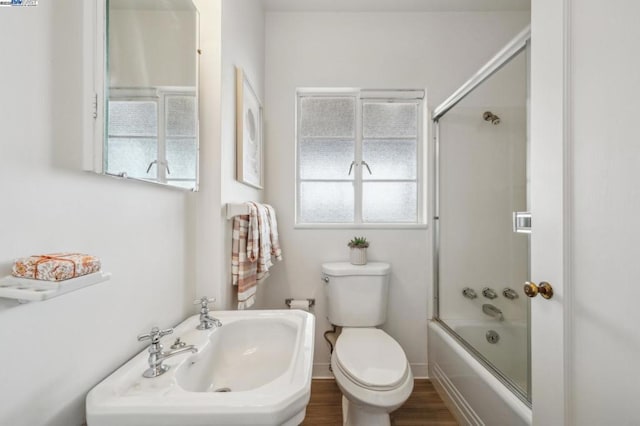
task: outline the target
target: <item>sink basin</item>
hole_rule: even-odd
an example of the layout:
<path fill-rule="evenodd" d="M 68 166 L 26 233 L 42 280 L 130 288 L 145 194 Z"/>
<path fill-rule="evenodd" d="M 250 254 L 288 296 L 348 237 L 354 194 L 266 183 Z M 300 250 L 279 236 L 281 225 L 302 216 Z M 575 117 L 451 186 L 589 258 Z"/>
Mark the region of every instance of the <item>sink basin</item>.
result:
<path fill-rule="evenodd" d="M 146 349 L 132 359 L 91 390 L 87 398 L 87 421 L 89 426 L 170 426 L 230 425 L 298 425 L 302 422 L 310 395 L 315 320 L 312 314 L 295 310 L 275 310 L 271 311 L 228 311 L 211 313 L 223 323 L 222 327 L 209 330 L 197 330 L 198 315 L 191 317 L 176 327 L 174 333 L 161 339 L 166 352 L 178 336 L 185 343 L 195 345 L 199 351 L 194 354 L 187 353 L 167 359 L 164 364 L 170 367 L 169 371 L 156 378 L 143 378 L 142 374 L 147 367 L 147 353 Z"/>

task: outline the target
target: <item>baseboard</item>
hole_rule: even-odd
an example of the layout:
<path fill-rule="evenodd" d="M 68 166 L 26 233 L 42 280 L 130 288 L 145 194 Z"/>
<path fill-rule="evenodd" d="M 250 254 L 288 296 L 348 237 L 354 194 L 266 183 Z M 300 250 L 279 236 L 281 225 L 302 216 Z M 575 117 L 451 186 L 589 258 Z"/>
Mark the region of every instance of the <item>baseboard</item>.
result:
<path fill-rule="evenodd" d="M 409 365 L 411 365 L 412 373 L 414 377 L 414 379 L 429 379 L 428 364 L 424 363 L 413 363 Z"/>
<path fill-rule="evenodd" d="M 312 378 L 317 379 L 334 378 L 333 374 L 329 368 L 330 363 L 313 363 Z M 428 369 L 428 365 L 425 363 L 413 363 L 409 366 L 411 366 L 412 373 L 415 379 L 425 379 L 429 378 Z"/>
<path fill-rule="evenodd" d="M 334 378 L 333 373 L 329 370 L 330 363 L 313 363 L 312 376 L 315 379 L 321 379 Z"/>

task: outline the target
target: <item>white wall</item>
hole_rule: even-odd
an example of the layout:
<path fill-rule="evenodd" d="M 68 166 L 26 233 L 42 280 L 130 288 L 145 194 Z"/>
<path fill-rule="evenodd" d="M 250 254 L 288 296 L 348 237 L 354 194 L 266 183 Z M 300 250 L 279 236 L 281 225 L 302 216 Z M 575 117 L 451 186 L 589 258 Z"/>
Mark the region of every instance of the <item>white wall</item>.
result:
<path fill-rule="evenodd" d="M 640 14 L 640 3 L 618 0 L 603 3 L 595 0 L 571 1 L 571 82 L 570 103 L 572 110 L 570 120 L 573 157 L 571 175 L 573 188 L 572 231 L 572 284 L 570 312 L 572 333 L 569 337 L 570 358 L 567 366 L 570 370 L 570 411 L 574 425 L 597 425 L 608 424 L 631 425 L 640 424 L 640 413 L 637 408 L 640 391 L 640 375 L 637 366 L 640 355 L 639 311 L 640 289 L 637 282 L 640 271 L 639 253 L 640 229 L 635 225 L 640 204 L 638 169 L 640 162 L 640 145 L 638 141 L 638 100 L 640 96 L 640 62 L 636 54 L 640 35 L 637 19 Z"/>
<path fill-rule="evenodd" d="M 300 87 L 426 88 L 429 108 L 433 108 L 455 90 L 529 22 L 529 14 L 524 12 L 498 12 L 494 13 L 407 13 L 387 14 L 365 13 L 267 13 L 266 30 L 266 94 L 265 103 L 266 133 L 266 200 L 274 205 L 279 214 L 279 228 L 285 261 L 275 268 L 268 286 L 267 306 L 282 307 L 285 298 L 316 298 L 316 375 L 327 374 L 328 348 L 321 335 L 330 326 L 325 318 L 326 307 L 320 276 L 320 263 L 347 259 L 347 242 L 354 234 L 367 236 L 372 243 L 369 252 L 370 259 L 389 261 L 392 267 L 389 315 L 385 329 L 401 343 L 418 376 L 426 375 L 427 350 L 426 345 L 428 309 L 432 280 L 430 230 L 421 229 L 399 230 L 294 230 L 294 184 L 295 180 L 294 135 L 295 88 Z"/>
<path fill-rule="evenodd" d="M 194 3 L 199 11 L 200 45 L 201 53 L 199 67 L 199 192 L 189 201 L 194 213 L 194 220 L 187 222 L 187 234 L 194 241 L 193 250 L 189 253 L 195 264 L 194 278 L 195 282 L 195 296 L 200 297 L 205 296 L 221 299 L 220 272 L 223 268 L 221 212 L 221 172 L 220 168 L 221 148 L 221 86 L 222 82 L 221 73 L 221 0 L 196 0 Z"/>
<path fill-rule="evenodd" d="M 6 299 L 0 299 L 0 339 L 3 343 L 0 355 L 0 425 L 80 425 L 84 420 L 84 399 L 90 388 L 144 347 L 135 337 L 155 325 L 163 327 L 172 326 L 193 312 L 192 255 L 193 219 L 188 207 L 198 195 L 135 182 L 125 182 L 80 171 L 82 154 L 82 107 L 82 0 L 58 0 L 54 2 L 40 2 L 38 7 L 4 8 L 0 11 L 0 166 L 0 197 L 3 201 L 0 216 L 0 275 L 8 275 L 14 257 L 65 250 L 90 252 L 102 258 L 105 270 L 114 273 L 110 281 L 44 302 L 21 305 Z M 208 40 L 204 42 L 202 83 L 209 99 L 214 99 L 217 94 L 206 76 L 219 67 Z M 218 19 L 213 6 L 201 5 L 201 20 L 213 22 Z M 215 135 L 208 122 L 201 129 L 205 148 L 213 142 Z M 202 100 L 202 114 L 214 114 L 210 100 Z M 211 33 L 204 30 L 205 40 L 212 39 Z"/>
<path fill-rule="evenodd" d="M 251 0 L 222 0 L 222 79 L 221 108 L 222 119 L 221 176 L 221 206 L 224 211 L 226 203 L 240 203 L 248 201 L 263 201 L 263 191 L 236 181 L 236 67 L 241 67 L 260 99 L 264 101 L 264 57 L 265 53 L 264 38 L 264 13 L 261 1 Z M 237 305 L 237 293 L 231 282 L 231 273 L 230 269 L 231 257 L 232 221 L 221 217 L 221 227 L 223 234 L 223 256 L 221 273 L 220 306 L 235 309 Z M 259 287 L 256 298 L 256 308 L 263 307 L 262 301 L 267 283 Z"/>

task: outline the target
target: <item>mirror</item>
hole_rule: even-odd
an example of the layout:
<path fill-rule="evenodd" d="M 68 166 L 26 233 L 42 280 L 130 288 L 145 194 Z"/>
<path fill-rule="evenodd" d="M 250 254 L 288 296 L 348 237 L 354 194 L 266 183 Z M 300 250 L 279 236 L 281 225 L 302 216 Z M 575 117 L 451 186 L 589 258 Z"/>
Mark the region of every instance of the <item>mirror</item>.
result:
<path fill-rule="evenodd" d="M 193 190 L 198 190 L 198 61 L 199 52 L 198 12 L 191 0 L 106 0 L 104 64 L 104 129 L 102 135 L 101 170 L 104 174 L 158 183 Z"/>

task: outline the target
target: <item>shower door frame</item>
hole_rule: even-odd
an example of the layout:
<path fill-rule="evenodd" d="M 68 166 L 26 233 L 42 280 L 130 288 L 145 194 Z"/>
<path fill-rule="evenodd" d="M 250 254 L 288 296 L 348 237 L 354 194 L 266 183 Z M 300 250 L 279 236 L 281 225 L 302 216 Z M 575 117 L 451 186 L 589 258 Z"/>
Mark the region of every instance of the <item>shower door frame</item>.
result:
<path fill-rule="evenodd" d="M 528 371 L 526 394 L 507 376 L 490 363 L 480 352 L 462 338 L 440 318 L 439 277 L 440 245 L 440 136 L 439 119 L 481 84 L 497 72 L 512 59 L 524 51 L 527 56 L 527 63 L 530 63 L 529 59 L 531 38 L 531 27 L 527 26 L 456 91 L 433 110 L 432 117 L 434 128 L 434 173 L 433 180 L 434 184 L 433 249 L 433 278 L 434 282 L 433 295 L 433 319 L 457 341 L 477 360 L 527 406 L 531 408 L 531 331 L 530 304 L 527 304 L 527 329 L 528 349 L 527 353 Z M 529 66 L 527 66 L 527 105 L 529 97 Z M 527 125 L 527 140 L 529 140 L 529 130 Z M 527 191 L 527 205 L 529 200 L 529 191 Z M 527 123 L 529 112 L 527 107 Z M 527 146 L 527 157 L 529 150 Z"/>

